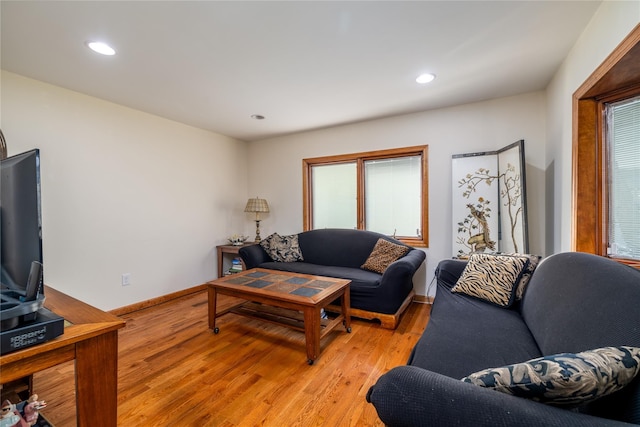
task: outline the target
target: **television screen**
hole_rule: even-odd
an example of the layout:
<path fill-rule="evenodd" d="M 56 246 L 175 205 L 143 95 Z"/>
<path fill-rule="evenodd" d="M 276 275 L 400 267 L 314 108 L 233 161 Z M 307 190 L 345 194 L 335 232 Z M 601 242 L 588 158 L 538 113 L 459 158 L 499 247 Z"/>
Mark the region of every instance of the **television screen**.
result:
<path fill-rule="evenodd" d="M 40 162 L 39 149 L 30 151 L 1 160 L 0 165 L 0 236 L 1 244 L 0 248 L 1 268 L 0 281 L 2 289 L 9 289 L 17 291 L 25 291 L 29 280 L 29 275 L 34 261 L 41 264 L 43 259 L 40 196 Z M 42 274 L 39 270 L 38 286 L 42 287 Z"/>

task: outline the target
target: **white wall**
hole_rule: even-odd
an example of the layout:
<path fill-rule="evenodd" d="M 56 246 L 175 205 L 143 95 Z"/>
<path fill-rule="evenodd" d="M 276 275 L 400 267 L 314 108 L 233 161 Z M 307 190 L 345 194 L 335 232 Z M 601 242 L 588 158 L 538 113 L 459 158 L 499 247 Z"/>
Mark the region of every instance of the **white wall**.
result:
<path fill-rule="evenodd" d="M 640 1 L 604 1 L 547 88 L 547 140 L 545 172 L 547 176 L 547 240 L 547 251 L 552 253 L 572 250 L 571 235 L 572 209 L 571 202 L 572 174 L 572 95 L 640 21 Z"/>
<path fill-rule="evenodd" d="M 262 221 L 262 232 L 264 236 L 274 232 L 282 234 L 296 233 L 302 231 L 302 158 L 429 144 L 429 212 L 430 234 L 426 265 L 413 280 L 418 295 L 426 295 L 428 283 L 439 260 L 452 257 L 451 156 L 457 154 L 499 149 L 520 139 L 525 139 L 530 245 L 530 252 L 544 253 L 544 197 L 545 97 L 543 91 L 523 95 L 460 106 L 296 134 L 249 143 L 249 192 L 267 198 L 272 212 Z"/>
<path fill-rule="evenodd" d="M 247 197 L 247 180 L 245 171 L 246 143 L 3 71 L 1 83 L 1 127 L 7 140 L 10 155 L 38 147 L 41 151 L 43 232 L 45 280 L 49 285 L 102 309 L 113 309 L 201 284 L 215 277 L 216 267 L 215 245 L 224 243 L 230 234 L 251 232 L 252 224 L 243 212 Z M 131 273 L 131 286 L 121 287 L 122 273 Z"/>

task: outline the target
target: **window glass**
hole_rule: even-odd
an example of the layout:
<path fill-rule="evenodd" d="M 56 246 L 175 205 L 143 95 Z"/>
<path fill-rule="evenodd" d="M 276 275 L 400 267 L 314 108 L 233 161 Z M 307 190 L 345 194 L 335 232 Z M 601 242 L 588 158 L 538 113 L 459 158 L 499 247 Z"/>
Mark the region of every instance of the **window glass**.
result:
<path fill-rule="evenodd" d="M 320 165 L 313 166 L 311 181 L 313 200 L 312 209 L 313 229 L 326 228 L 356 228 L 357 222 L 357 193 L 356 162 L 351 163 Z"/>
<path fill-rule="evenodd" d="M 610 104 L 606 106 L 607 118 L 608 190 L 608 254 L 612 257 L 635 259 L 640 259 L 640 96 L 629 100 Z"/>
<path fill-rule="evenodd" d="M 365 161 L 365 217 L 366 229 L 389 235 L 409 237 L 419 237 L 421 233 L 421 160 L 420 156 L 403 157 Z"/>

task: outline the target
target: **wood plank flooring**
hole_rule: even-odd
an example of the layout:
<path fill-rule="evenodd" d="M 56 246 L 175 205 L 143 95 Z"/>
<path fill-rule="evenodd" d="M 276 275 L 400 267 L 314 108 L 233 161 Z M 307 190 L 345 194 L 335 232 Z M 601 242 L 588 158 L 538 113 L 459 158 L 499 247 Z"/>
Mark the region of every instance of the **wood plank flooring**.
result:
<path fill-rule="evenodd" d="M 128 325 L 119 332 L 118 426 L 212 426 L 221 427 L 244 426 L 382 426 L 373 406 L 366 402 L 365 395 L 377 378 L 392 367 L 406 363 L 409 353 L 428 322 L 430 305 L 413 303 L 404 315 L 397 330 L 382 329 L 377 323 L 354 319 L 350 335 L 339 327 L 321 341 L 321 355 L 312 366 L 307 365 L 303 332 L 230 314 L 224 316 L 217 321 L 221 333 L 214 335 L 207 327 L 207 292 L 201 292 L 123 316 Z M 57 427 L 75 427 L 74 364 L 67 363 L 34 375 L 34 391 L 49 403 L 42 413 Z M 219 304 L 234 304 L 233 298 L 221 297 Z"/>

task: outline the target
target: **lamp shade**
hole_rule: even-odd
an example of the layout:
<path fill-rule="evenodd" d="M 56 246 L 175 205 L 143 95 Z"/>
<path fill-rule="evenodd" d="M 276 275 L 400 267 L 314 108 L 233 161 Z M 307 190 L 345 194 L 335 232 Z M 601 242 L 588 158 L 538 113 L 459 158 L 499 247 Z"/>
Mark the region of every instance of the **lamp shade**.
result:
<path fill-rule="evenodd" d="M 247 202 L 244 212 L 267 213 L 269 212 L 269 207 L 266 199 L 254 198 L 250 198 Z"/>

